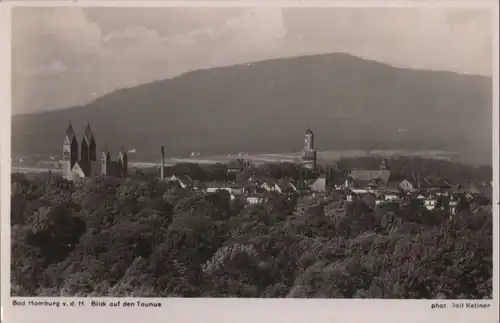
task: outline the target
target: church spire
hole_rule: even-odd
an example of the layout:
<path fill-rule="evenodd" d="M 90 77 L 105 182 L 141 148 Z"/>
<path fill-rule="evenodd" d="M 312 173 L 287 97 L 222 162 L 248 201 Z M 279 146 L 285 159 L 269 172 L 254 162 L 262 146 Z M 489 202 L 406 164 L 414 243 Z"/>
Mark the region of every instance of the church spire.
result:
<path fill-rule="evenodd" d="M 84 137 L 90 142 L 90 141 L 93 137 L 94 136 L 92 130 L 90 126 L 90 123 L 87 123 L 87 125 L 85 131 Z"/>
<path fill-rule="evenodd" d="M 75 135 L 75 133 L 71 123 L 71 119 L 69 122 L 69 124 L 66 131 L 66 136 L 71 140 Z"/>

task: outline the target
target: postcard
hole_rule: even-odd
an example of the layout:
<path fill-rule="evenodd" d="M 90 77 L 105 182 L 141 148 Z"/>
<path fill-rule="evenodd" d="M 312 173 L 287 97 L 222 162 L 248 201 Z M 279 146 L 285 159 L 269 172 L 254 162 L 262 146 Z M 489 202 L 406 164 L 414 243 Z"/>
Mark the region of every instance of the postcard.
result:
<path fill-rule="evenodd" d="M 9 322 L 385 322 L 496 322 L 498 318 L 498 3 L 494 1 L 393 1 L 389 2 L 327 1 L 128 1 L 4 1 L 1 5 L 2 25 L 1 126 L 2 321 Z"/>

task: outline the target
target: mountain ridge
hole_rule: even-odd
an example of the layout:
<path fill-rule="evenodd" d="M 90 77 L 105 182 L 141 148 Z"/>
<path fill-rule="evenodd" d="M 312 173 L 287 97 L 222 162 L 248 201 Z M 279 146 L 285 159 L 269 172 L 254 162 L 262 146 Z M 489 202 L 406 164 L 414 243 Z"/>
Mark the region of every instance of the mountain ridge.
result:
<path fill-rule="evenodd" d="M 221 153 L 240 151 L 297 151 L 301 149 L 303 132 L 309 124 L 317 134 L 318 150 L 395 148 L 456 150 L 464 147 L 472 152 L 475 146 L 481 146 L 485 157 L 491 149 L 491 79 L 484 76 L 459 74 L 454 72 L 406 69 L 345 54 L 336 53 L 269 60 L 193 71 L 168 79 L 155 81 L 114 91 L 99 98 L 86 105 L 32 114 L 15 115 L 12 119 L 13 151 L 20 152 L 36 151 L 59 152 L 67 123 L 70 119 L 78 132 L 88 120 L 95 130 L 99 149 L 105 141 L 114 146 L 124 144 L 152 157 L 163 143 L 173 154 L 184 154 L 194 151 Z M 46 124 L 54 125 L 48 130 Z"/>

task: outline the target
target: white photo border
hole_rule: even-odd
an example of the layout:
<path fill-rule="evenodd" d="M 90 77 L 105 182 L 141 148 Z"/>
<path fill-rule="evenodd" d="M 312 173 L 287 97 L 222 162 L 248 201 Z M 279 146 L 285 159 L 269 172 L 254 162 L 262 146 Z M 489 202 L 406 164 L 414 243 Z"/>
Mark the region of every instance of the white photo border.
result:
<path fill-rule="evenodd" d="M 498 56 L 499 23 L 498 0 L 444 1 L 421 0 L 391 1 L 322 0 L 292 1 L 275 0 L 261 1 L 218 0 L 204 1 L 138 1 L 134 0 L 116 1 L 71 1 L 0 1 L 0 107 L 0 145 L 1 157 L 0 166 L 1 194 L 0 198 L 1 216 L 1 289 L 2 321 L 19 323 L 24 322 L 135 322 L 211 322 L 224 323 L 261 321 L 266 322 L 379 322 L 383 323 L 442 322 L 458 323 L 465 322 L 491 323 L 498 320 L 499 304 L 498 286 L 499 232 L 499 141 Z M 492 8 L 493 46 L 493 112 L 492 116 L 493 130 L 493 256 L 493 300 L 479 302 L 483 304 L 492 304 L 488 310 L 482 309 L 469 310 L 451 309 L 452 300 L 372 300 L 350 299 L 216 299 L 204 298 L 49 298 L 11 298 L 10 293 L 10 223 L 11 133 L 11 8 L 20 7 L 168 7 L 244 7 L 263 6 L 296 7 L 434 7 Z M 161 308 L 91 307 L 90 302 L 104 300 L 109 304 L 115 302 L 160 302 Z M 12 299 L 61 302 L 61 307 L 12 307 Z M 63 303 L 85 301 L 84 307 L 63 307 Z M 431 304 L 446 304 L 448 309 L 433 309 Z"/>

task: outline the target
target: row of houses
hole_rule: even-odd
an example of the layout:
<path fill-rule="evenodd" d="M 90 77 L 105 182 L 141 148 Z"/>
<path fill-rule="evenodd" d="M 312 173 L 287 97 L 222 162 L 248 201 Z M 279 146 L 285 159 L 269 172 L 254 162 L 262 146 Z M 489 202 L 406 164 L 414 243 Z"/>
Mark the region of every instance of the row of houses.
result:
<path fill-rule="evenodd" d="M 434 210 L 441 200 L 446 198 L 450 212 L 454 214 L 461 199 L 465 199 L 470 202 L 482 194 L 476 190 L 430 188 L 428 189 L 417 189 L 409 180 L 403 179 L 395 189 L 380 185 L 368 185 L 362 188 L 347 180 L 340 184 L 329 185 L 328 180 L 321 176 L 309 182 L 298 183 L 288 179 L 277 180 L 253 176 L 243 183 L 231 182 L 197 182 L 184 175 L 174 175 L 167 178 L 167 182 L 176 182 L 180 187 L 193 190 L 200 193 L 214 193 L 220 191 L 227 191 L 232 199 L 241 198 L 249 204 L 265 203 L 267 193 L 272 192 L 289 195 L 314 195 L 327 192 L 335 192 L 340 195 L 349 203 L 369 196 L 373 201 L 374 206 L 379 206 L 389 203 L 403 203 L 410 200 L 420 201 L 427 210 Z"/>
<path fill-rule="evenodd" d="M 421 202 L 423 206 L 429 210 L 434 210 L 437 206 L 442 207 L 441 201 L 445 199 L 450 212 L 455 213 L 460 201 L 464 199 L 469 202 L 483 195 L 483 192 L 471 183 L 467 185 L 455 185 L 445 180 L 426 178 L 421 178 L 417 175 L 410 179 L 391 172 L 385 158 L 381 163 L 379 169 L 368 170 L 356 169 L 349 171 L 343 171 L 336 169 L 334 173 L 328 172 L 321 174 L 316 173 L 312 178 L 302 178 L 298 180 L 293 180 L 289 178 L 275 179 L 263 175 L 255 174 L 248 176 L 247 180 L 219 182 L 204 182 L 194 181 L 186 175 L 173 175 L 165 179 L 170 182 L 177 182 L 180 187 L 193 190 L 202 194 L 223 191 L 227 191 L 232 199 L 240 198 L 251 204 L 264 203 L 269 192 L 288 195 L 309 196 L 334 192 L 347 202 L 352 202 L 359 199 L 371 200 L 374 207 L 390 203 L 405 203 L 412 200 Z M 229 173 L 240 173 L 250 165 L 243 160 L 237 160 L 227 165 Z"/>

